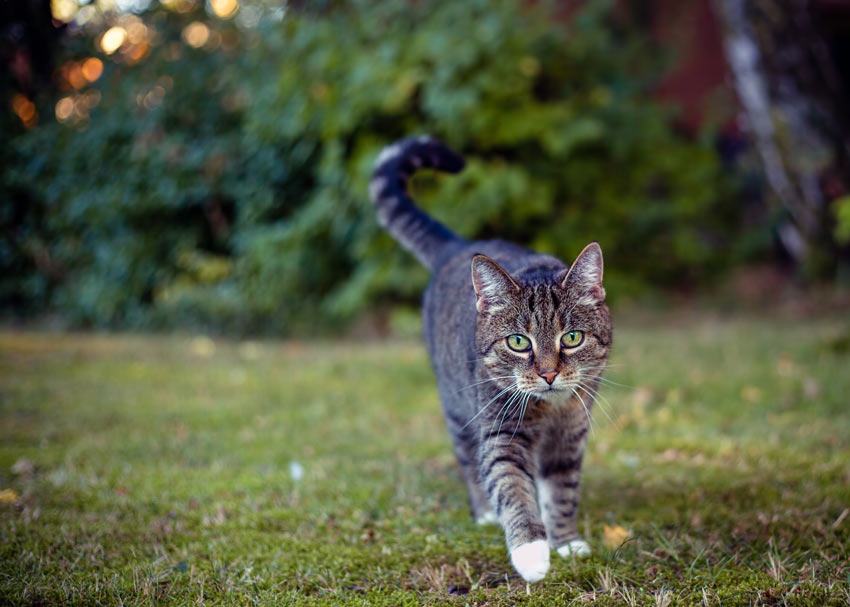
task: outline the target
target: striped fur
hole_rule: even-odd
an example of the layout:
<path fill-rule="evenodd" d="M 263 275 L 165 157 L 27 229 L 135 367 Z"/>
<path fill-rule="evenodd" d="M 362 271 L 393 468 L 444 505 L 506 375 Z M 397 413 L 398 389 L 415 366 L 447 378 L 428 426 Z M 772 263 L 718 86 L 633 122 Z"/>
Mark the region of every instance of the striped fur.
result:
<path fill-rule="evenodd" d="M 407 139 L 385 149 L 377 161 L 371 187 L 380 222 L 434 274 L 423 303 L 424 331 L 455 452 L 467 484 L 473 518 L 483 522 L 496 519 L 503 528 L 513 565 L 527 581 L 541 580 L 549 565 L 548 554 L 538 549 L 544 540 L 563 555 L 587 552 L 576 527 L 582 461 L 596 392 L 611 344 L 612 330 L 602 285 L 602 253 L 597 243 L 588 244 L 570 267 L 559 260 L 503 241 L 466 242 L 416 208 L 406 191 L 406 181 L 419 166 L 454 172 L 463 168 L 462 159 L 432 138 Z M 516 333 L 528 338 L 531 347 L 522 353 L 510 349 L 507 338 Z M 582 331 L 583 341 L 570 349 L 561 340 L 569 331 Z"/>
<path fill-rule="evenodd" d="M 455 174 L 464 168 L 466 162 L 443 144 L 427 136 L 421 136 L 403 140 L 385 148 L 377 158 L 370 185 L 370 195 L 376 207 L 379 223 L 385 228 L 426 267 L 433 271 L 441 259 L 449 250 L 466 243 L 450 230 L 421 211 L 413 202 L 407 192 L 407 180 L 418 168 L 430 168 Z"/>

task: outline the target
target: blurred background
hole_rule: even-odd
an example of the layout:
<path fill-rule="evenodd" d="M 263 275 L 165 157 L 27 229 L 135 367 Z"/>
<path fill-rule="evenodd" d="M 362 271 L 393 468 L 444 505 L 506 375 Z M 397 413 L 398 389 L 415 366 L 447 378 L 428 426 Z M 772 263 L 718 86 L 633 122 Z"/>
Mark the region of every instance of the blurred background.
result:
<path fill-rule="evenodd" d="M 365 330 L 375 334 L 413 334 L 427 272 L 377 226 L 366 189 L 371 166 L 381 147 L 408 134 L 433 133 L 468 156 L 468 168 L 457 178 L 420 174 L 411 185 L 423 208 L 467 238 L 501 237 L 571 260 L 589 240 L 599 240 L 605 252 L 607 293 L 615 305 L 704 301 L 756 309 L 790 302 L 802 311 L 846 305 L 850 273 L 850 0 L 603 0 L 540 2 L 513 0 L 272 1 L 266 0 L 1 0 L 0 9 L 2 57 L 0 129 L 0 312 L 8 321 L 44 320 L 62 327 L 166 330 L 180 327 L 229 334 L 297 335 Z"/>

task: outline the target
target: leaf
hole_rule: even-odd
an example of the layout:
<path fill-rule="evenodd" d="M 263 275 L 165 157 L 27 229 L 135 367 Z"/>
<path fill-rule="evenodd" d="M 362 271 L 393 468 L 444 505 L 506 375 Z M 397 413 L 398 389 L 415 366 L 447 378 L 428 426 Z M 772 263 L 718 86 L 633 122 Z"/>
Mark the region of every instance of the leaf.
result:
<path fill-rule="evenodd" d="M 15 502 L 20 496 L 15 490 L 11 489 L 3 489 L 0 493 L 0 503 L 10 504 Z"/>
<path fill-rule="evenodd" d="M 620 525 L 609 526 L 604 524 L 603 533 L 603 545 L 611 550 L 615 550 L 622 546 L 626 541 L 632 537 L 631 532 Z"/>

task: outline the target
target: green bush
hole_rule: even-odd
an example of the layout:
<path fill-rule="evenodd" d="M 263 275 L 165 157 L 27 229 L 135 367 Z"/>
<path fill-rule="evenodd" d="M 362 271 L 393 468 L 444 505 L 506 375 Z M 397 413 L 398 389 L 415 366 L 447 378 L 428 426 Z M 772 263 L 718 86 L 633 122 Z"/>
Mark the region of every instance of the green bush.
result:
<path fill-rule="evenodd" d="M 49 120 L 13 140 L 13 159 L 1 173 L 13 208 L 39 209 L 16 221 L 14 246 L 0 249 L 0 269 L 15 268 L 0 284 L 3 299 L 32 311 L 54 310 L 74 324 L 94 326 L 169 326 L 195 324 L 226 330 L 292 333 L 336 329 L 368 310 L 416 302 L 429 276 L 375 222 L 366 187 L 373 159 L 385 143 L 416 133 L 434 133 L 468 156 L 469 166 L 459 177 L 420 176 L 412 184 L 425 209 L 467 238 L 501 237 L 570 259 L 590 240 L 599 240 L 606 254 L 606 277 L 611 295 L 673 284 L 700 284 L 741 257 L 735 247 L 739 214 L 734 185 L 708 141 L 688 141 L 671 130 L 671 112 L 650 100 L 647 92 L 661 65 L 635 33 L 610 21 L 610 2 L 589 2 L 570 21 L 553 20 L 544 8 L 506 0 L 407 2 L 348 2 L 320 12 L 289 12 L 283 20 L 240 29 L 230 22 L 207 22 L 226 43 L 214 50 L 190 48 L 180 40 L 180 30 L 200 13 L 184 15 L 156 9 L 142 16 L 158 33 L 151 55 L 132 67 L 105 59 L 106 73 L 95 83 L 102 99 L 84 125 L 70 126 Z M 21 263 L 21 252 L 40 248 L 55 262 L 51 272 L 39 263 Z"/>

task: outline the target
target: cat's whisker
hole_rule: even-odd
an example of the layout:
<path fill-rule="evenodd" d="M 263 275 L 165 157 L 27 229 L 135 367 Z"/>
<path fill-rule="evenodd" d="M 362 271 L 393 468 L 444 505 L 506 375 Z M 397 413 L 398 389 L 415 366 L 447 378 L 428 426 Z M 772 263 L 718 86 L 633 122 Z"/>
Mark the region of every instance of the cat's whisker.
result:
<path fill-rule="evenodd" d="M 464 429 L 471 423 L 480 415 L 497 399 L 502 395 L 510 390 L 514 389 L 517 385 L 517 381 L 512 384 L 504 389 L 495 396 L 487 403 L 469 420 L 460 429 Z"/>
<path fill-rule="evenodd" d="M 504 411 L 502 414 L 502 409 L 500 409 L 501 417 L 499 422 L 499 426 L 496 432 L 497 436 L 500 433 L 503 423 L 513 407 L 513 404 L 520 398 L 525 394 L 518 390 L 503 406 Z M 488 438 L 492 435 L 492 425 L 496 425 L 495 424 L 495 420 L 491 425 L 491 429 Z"/>
<path fill-rule="evenodd" d="M 592 435 L 596 435 L 594 429 L 591 416 L 588 408 L 584 402 L 580 394 L 571 386 L 569 387 L 573 394 L 577 397 L 584 408 L 589 425 L 590 430 Z"/>
<path fill-rule="evenodd" d="M 526 393 L 524 398 L 521 404 L 520 418 L 516 425 L 508 444 L 510 444 L 512 441 L 522 423 L 531 394 Z"/>
<path fill-rule="evenodd" d="M 627 366 L 625 362 L 615 363 L 607 362 L 603 364 L 597 366 L 593 366 L 583 367 L 586 369 L 599 369 L 606 370 L 614 368 L 622 368 Z"/>
<path fill-rule="evenodd" d="M 605 400 L 606 404 L 611 407 L 610 402 L 598 393 L 591 393 L 585 386 L 580 383 L 576 383 L 576 387 L 584 391 L 588 396 L 593 403 L 595 399 L 600 409 L 605 415 L 612 424 L 614 423 L 613 419 L 603 405 L 600 399 Z"/>
<path fill-rule="evenodd" d="M 492 435 L 493 427 L 498 419 L 505 414 L 507 410 L 510 406 L 513 400 L 518 397 L 521 393 L 521 391 L 517 389 L 507 398 L 495 415 L 491 424 L 489 433 L 488 434 L 488 438 Z"/>
<path fill-rule="evenodd" d="M 629 389 L 636 389 L 636 387 L 629 385 L 620 383 L 598 375 L 597 379 L 607 385 L 614 387 Z"/>
<path fill-rule="evenodd" d="M 588 385 L 589 387 L 594 388 L 593 397 L 603 400 L 607 405 L 612 406 L 610 402 L 599 390 L 600 386 L 593 386 L 591 382 L 602 378 L 596 377 L 598 378 L 592 378 L 587 381 L 578 380 L 577 384 L 583 389 L 590 394 L 591 393 L 588 389 Z"/>
<path fill-rule="evenodd" d="M 492 377 L 478 382 L 470 384 L 459 389 L 457 393 L 475 386 L 490 382 L 496 381 L 502 379 L 507 379 L 514 378 L 516 375 L 507 375 L 503 376 Z"/>
<path fill-rule="evenodd" d="M 601 375 L 593 377 L 596 379 L 607 384 L 619 387 L 631 389 L 636 389 L 636 386 L 621 383 L 610 379 Z M 601 366 L 594 366 L 582 367 L 582 371 L 591 371 L 604 370 L 608 369 L 611 365 L 605 365 Z"/>

